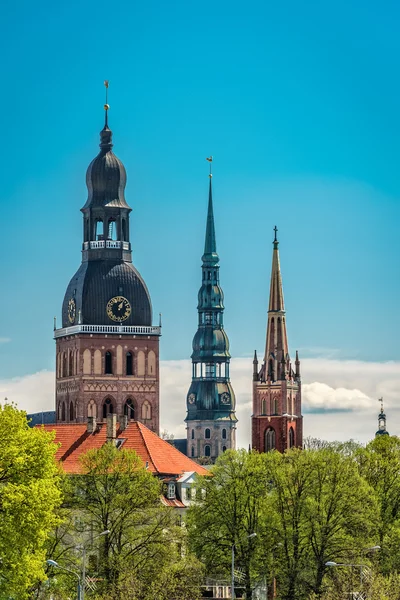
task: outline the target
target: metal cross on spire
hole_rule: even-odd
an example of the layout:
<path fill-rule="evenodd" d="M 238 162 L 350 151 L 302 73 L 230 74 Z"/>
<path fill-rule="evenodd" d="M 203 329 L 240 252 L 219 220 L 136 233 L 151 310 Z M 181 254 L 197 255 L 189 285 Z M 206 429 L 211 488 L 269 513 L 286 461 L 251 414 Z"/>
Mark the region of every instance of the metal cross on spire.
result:
<path fill-rule="evenodd" d="M 209 176 L 211 179 L 212 177 L 212 168 L 213 156 L 211 156 L 205 159 L 209 162 L 210 169 Z"/>
<path fill-rule="evenodd" d="M 105 126 L 108 126 L 108 111 L 110 107 L 108 103 L 108 92 L 109 82 L 110 81 L 106 80 L 104 82 L 105 89 L 106 87 L 105 94 L 105 102 L 104 106 L 105 114 Z"/>
<path fill-rule="evenodd" d="M 277 235 L 278 229 L 276 225 L 275 224 L 274 230 L 273 228 L 275 236 L 274 238 L 274 242 L 277 242 Z"/>

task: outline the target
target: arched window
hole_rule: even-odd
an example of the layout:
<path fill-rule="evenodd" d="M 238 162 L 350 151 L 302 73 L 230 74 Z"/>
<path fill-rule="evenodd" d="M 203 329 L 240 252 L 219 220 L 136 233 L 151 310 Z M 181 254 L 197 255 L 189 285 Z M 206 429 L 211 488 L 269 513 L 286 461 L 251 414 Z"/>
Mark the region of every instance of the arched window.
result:
<path fill-rule="evenodd" d="M 137 375 L 140 376 L 144 376 L 145 374 L 145 356 L 144 352 L 140 350 L 137 355 Z"/>
<path fill-rule="evenodd" d="M 127 241 L 126 224 L 126 220 L 124 219 L 122 219 L 122 241 Z"/>
<path fill-rule="evenodd" d="M 193 428 L 191 431 L 191 439 L 194 439 L 195 437 L 195 432 Z"/>
<path fill-rule="evenodd" d="M 124 407 L 124 415 L 133 420 L 135 419 L 135 409 L 134 402 L 130 398 L 126 400 Z"/>
<path fill-rule="evenodd" d="M 148 354 L 148 374 L 154 376 L 156 372 L 156 356 L 154 352 L 155 351 L 150 350 Z"/>
<path fill-rule="evenodd" d="M 66 377 L 67 375 L 67 357 L 65 352 L 63 352 L 62 369 L 62 377 Z"/>
<path fill-rule="evenodd" d="M 74 352 L 70 351 L 69 356 L 69 373 L 68 371 L 69 376 L 72 376 L 73 374 L 73 353 Z"/>
<path fill-rule="evenodd" d="M 276 415 L 278 414 L 278 399 L 275 395 L 273 398 L 273 414 Z"/>
<path fill-rule="evenodd" d="M 62 403 L 62 421 L 64 421 L 65 423 L 66 417 L 66 408 L 64 400 Z"/>
<path fill-rule="evenodd" d="M 133 374 L 133 357 L 132 353 L 128 351 L 126 355 L 126 375 L 128 376 L 132 376 Z"/>
<path fill-rule="evenodd" d="M 222 430 L 222 439 L 227 439 L 227 433 L 225 428 L 223 429 Z"/>
<path fill-rule="evenodd" d="M 271 357 L 268 362 L 268 377 L 273 381 L 275 381 L 274 370 L 274 365 L 273 360 Z"/>
<path fill-rule="evenodd" d="M 261 414 L 264 415 L 266 414 L 266 400 L 264 397 L 262 400 Z"/>
<path fill-rule="evenodd" d="M 268 452 L 275 449 L 276 445 L 276 437 L 275 430 L 272 428 L 268 428 L 265 432 L 265 452 Z"/>
<path fill-rule="evenodd" d="M 106 417 L 110 414 L 113 414 L 114 411 L 113 408 L 112 400 L 109 398 L 107 398 L 104 403 L 103 406 L 103 418 L 108 418 Z"/>
<path fill-rule="evenodd" d="M 210 457 L 211 455 L 211 447 L 209 445 L 205 445 L 204 449 L 204 453 L 206 457 Z"/>
<path fill-rule="evenodd" d="M 104 234 L 103 221 L 100 219 L 96 221 L 96 226 L 95 239 L 98 240 L 103 240 L 104 238 Z"/>
<path fill-rule="evenodd" d="M 191 448 L 191 457 L 193 458 L 195 455 L 195 450 L 193 445 Z"/>
<path fill-rule="evenodd" d="M 292 448 L 294 445 L 295 444 L 295 440 L 294 431 L 292 427 L 290 427 L 289 432 L 289 448 Z"/>
<path fill-rule="evenodd" d="M 74 406 L 72 401 L 70 402 L 69 413 L 69 418 L 70 422 L 74 421 Z"/>
<path fill-rule="evenodd" d="M 96 417 L 97 415 L 97 407 L 95 402 L 92 398 L 88 404 L 88 417 Z"/>
<path fill-rule="evenodd" d="M 83 374 L 86 375 L 90 375 L 91 373 L 91 353 L 90 349 L 85 349 L 83 353 Z"/>
<path fill-rule="evenodd" d="M 209 428 L 206 428 L 205 431 L 205 439 L 210 439 L 211 437 L 211 433 Z"/>
<path fill-rule="evenodd" d="M 148 401 L 146 399 L 142 406 L 142 420 L 150 420 L 151 418 L 151 407 Z"/>
<path fill-rule="evenodd" d="M 223 446 L 222 449 L 223 452 L 225 452 L 227 448 L 225 447 L 227 446 Z"/>
<path fill-rule="evenodd" d="M 107 351 L 105 354 L 105 374 L 112 374 L 112 356 L 111 352 Z"/>

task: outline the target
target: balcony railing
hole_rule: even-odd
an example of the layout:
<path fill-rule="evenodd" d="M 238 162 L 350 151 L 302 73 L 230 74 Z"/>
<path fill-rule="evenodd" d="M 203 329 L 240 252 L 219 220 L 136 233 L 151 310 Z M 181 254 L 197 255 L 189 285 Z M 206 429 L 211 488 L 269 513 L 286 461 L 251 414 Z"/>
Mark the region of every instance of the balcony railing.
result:
<path fill-rule="evenodd" d="M 99 240 L 97 241 L 84 242 L 83 246 L 83 250 L 108 248 L 109 249 L 118 249 L 129 250 L 129 246 L 130 246 L 129 242 L 122 241 L 106 240 Z"/>
<path fill-rule="evenodd" d="M 64 337 L 80 333 L 97 334 L 142 335 L 161 335 L 161 327 L 157 326 L 146 326 L 100 325 L 89 325 L 80 324 L 55 330 L 54 333 L 54 338 Z"/>

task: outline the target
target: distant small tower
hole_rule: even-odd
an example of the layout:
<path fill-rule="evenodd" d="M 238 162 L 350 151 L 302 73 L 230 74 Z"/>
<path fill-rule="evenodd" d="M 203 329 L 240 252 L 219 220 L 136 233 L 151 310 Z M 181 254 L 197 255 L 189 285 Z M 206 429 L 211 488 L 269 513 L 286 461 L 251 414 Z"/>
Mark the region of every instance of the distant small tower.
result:
<path fill-rule="evenodd" d="M 265 353 L 263 362 L 260 371 L 256 352 L 253 361 L 253 404 L 252 427 L 252 448 L 260 452 L 267 452 L 275 449 L 282 452 L 291 447 L 302 447 L 303 439 L 303 418 L 301 412 L 301 386 L 300 363 L 297 351 L 294 370 L 290 359 L 286 327 L 286 317 L 279 257 L 277 230 L 275 226 L 274 233 L 272 267 Z"/>
<path fill-rule="evenodd" d="M 378 416 L 378 429 L 375 435 L 375 437 L 381 436 L 384 435 L 389 435 L 388 431 L 386 429 L 386 414 L 384 413 L 383 404 L 383 398 L 380 398 L 379 401 L 381 405 L 381 409 L 380 412 Z"/>
<path fill-rule="evenodd" d="M 219 283 L 219 257 L 217 253 L 213 210 L 211 161 L 210 157 L 209 199 L 204 253 L 202 257 L 202 283 L 198 296 L 198 328 L 193 340 L 192 367 L 192 381 L 187 396 L 187 455 L 195 459 L 205 457 L 213 461 L 227 449 L 234 449 L 236 444 L 235 436 L 237 419 L 235 413 L 235 396 L 230 381 L 229 368 L 230 364 L 229 341 L 223 325 L 223 292 Z"/>

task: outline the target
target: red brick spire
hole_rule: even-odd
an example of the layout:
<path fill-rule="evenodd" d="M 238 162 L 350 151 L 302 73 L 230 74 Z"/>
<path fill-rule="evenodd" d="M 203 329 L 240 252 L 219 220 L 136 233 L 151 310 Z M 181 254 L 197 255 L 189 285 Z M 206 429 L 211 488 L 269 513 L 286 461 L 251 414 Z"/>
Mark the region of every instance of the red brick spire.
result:
<path fill-rule="evenodd" d="M 278 227 L 274 227 L 275 237 L 273 243 L 273 253 L 271 277 L 267 330 L 266 348 L 264 357 L 266 369 L 266 375 L 268 379 L 275 380 L 280 378 L 280 374 L 281 366 L 288 356 L 288 347 L 283 289 L 281 276 L 277 235 Z"/>

